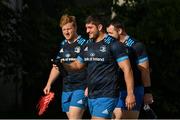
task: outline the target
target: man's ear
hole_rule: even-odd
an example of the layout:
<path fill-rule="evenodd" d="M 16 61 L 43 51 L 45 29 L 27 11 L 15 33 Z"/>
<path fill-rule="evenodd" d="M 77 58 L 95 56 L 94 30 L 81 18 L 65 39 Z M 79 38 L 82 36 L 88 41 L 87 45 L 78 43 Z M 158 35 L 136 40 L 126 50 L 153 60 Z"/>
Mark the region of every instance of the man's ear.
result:
<path fill-rule="evenodd" d="M 122 32 L 123 32 L 121 28 L 118 29 L 118 34 L 122 34 Z"/>
<path fill-rule="evenodd" d="M 101 24 L 98 25 L 98 30 L 101 31 L 103 29 L 103 25 Z"/>

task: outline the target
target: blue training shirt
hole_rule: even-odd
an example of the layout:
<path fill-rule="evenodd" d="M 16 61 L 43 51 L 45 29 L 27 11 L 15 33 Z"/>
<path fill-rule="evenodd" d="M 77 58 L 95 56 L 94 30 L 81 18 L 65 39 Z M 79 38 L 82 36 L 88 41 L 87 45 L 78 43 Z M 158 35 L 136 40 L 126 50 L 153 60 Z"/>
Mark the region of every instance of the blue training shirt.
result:
<path fill-rule="evenodd" d="M 142 83 L 141 76 L 141 72 L 138 68 L 138 64 L 140 64 L 146 61 L 148 61 L 148 56 L 146 51 L 145 48 L 144 44 L 140 42 L 135 39 L 134 39 L 129 36 L 126 37 L 128 38 L 124 41 L 123 45 L 124 44 L 127 49 L 127 51 L 130 61 L 133 71 L 134 79 L 134 84 L 135 86 L 139 86 L 143 85 Z M 122 84 L 120 84 L 120 88 L 122 89 L 126 89 L 126 86 L 123 73 L 120 69 L 120 79 Z"/>
<path fill-rule="evenodd" d="M 68 64 L 72 62 L 76 59 L 78 55 L 83 49 L 83 47 L 87 41 L 88 40 L 86 40 L 80 36 L 78 36 L 78 39 L 73 43 L 69 44 L 67 40 L 62 41 L 62 43 L 61 43 L 59 52 L 56 58 L 56 59 L 60 59 L 64 61 L 64 62 Z M 85 68 L 84 70 L 80 71 L 76 72 L 78 71 L 72 72 L 66 71 L 67 73 L 67 75 L 63 76 L 63 91 L 71 91 L 75 90 L 82 89 L 84 90 L 87 86 L 87 80 L 86 82 L 87 72 Z"/>
<path fill-rule="evenodd" d="M 93 40 L 89 40 L 81 54 L 79 55 L 77 59 L 81 62 L 83 63 L 87 63 L 87 69 L 88 75 L 87 79 L 88 83 L 88 97 L 92 99 L 93 98 L 108 97 L 115 98 L 113 97 L 118 97 L 119 93 L 119 84 L 117 71 L 118 69 L 117 62 L 121 62 L 127 59 L 128 59 L 128 54 L 127 56 L 125 47 L 114 38 L 108 35 L 106 35 L 106 36 L 102 41 L 98 42 L 94 42 Z"/>

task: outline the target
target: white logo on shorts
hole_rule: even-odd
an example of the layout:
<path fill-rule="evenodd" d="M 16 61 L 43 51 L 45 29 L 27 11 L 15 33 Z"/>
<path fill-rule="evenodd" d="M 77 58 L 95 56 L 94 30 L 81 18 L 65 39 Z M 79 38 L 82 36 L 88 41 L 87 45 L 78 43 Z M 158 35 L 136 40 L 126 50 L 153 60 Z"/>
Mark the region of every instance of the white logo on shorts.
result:
<path fill-rule="evenodd" d="M 83 104 L 83 103 L 82 99 L 77 102 L 79 104 Z"/>
<path fill-rule="evenodd" d="M 102 112 L 104 114 L 109 114 L 108 110 L 107 109 Z"/>

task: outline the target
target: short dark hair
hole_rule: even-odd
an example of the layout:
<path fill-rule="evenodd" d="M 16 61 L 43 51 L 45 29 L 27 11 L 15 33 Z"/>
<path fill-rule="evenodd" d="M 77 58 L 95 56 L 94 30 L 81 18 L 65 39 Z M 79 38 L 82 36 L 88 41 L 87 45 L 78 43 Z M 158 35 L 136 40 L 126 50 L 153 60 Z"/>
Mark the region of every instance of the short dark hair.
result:
<path fill-rule="evenodd" d="M 124 30 L 125 30 L 124 23 L 119 20 L 120 19 L 115 18 L 113 19 L 109 22 L 109 25 L 112 25 L 116 28 L 120 28 Z"/>
<path fill-rule="evenodd" d="M 95 15 L 91 15 L 87 17 L 85 22 L 88 24 L 91 23 L 97 25 L 102 24 L 102 23 L 99 16 Z"/>
<path fill-rule="evenodd" d="M 106 24 L 105 20 L 108 19 L 103 15 L 98 15 L 92 14 L 94 15 L 89 15 L 86 19 L 85 23 L 87 24 L 91 23 L 97 26 L 100 24 L 104 25 L 103 26 L 103 30 L 105 30 Z"/>

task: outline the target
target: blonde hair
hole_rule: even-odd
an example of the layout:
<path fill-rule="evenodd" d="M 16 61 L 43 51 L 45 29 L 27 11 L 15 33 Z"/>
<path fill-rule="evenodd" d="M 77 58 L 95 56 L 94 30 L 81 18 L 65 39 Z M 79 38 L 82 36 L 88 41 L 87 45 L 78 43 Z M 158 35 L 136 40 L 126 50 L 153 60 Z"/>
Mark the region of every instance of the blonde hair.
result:
<path fill-rule="evenodd" d="M 66 24 L 69 23 L 73 23 L 73 26 L 76 27 L 77 27 L 76 20 L 75 16 L 71 16 L 66 14 L 62 16 L 60 20 L 60 24 L 59 24 L 61 28 Z"/>

